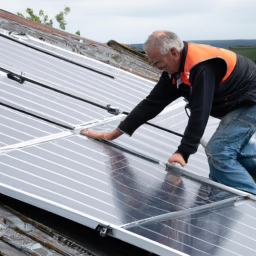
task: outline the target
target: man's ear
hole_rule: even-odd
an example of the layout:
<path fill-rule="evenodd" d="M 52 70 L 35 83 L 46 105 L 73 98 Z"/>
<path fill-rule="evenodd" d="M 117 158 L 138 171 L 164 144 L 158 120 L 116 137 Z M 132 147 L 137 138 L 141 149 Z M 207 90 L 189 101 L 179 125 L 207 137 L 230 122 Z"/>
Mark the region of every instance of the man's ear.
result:
<path fill-rule="evenodd" d="M 179 55 L 179 51 L 175 48 L 174 47 L 170 49 L 171 54 L 174 56 L 175 56 Z"/>

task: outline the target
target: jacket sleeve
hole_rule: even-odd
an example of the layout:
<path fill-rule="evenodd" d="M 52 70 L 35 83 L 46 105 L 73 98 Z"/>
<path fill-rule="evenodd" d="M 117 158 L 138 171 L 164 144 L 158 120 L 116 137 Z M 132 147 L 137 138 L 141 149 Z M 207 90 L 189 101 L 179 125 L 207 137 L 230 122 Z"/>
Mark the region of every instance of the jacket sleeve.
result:
<path fill-rule="evenodd" d="M 224 61 L 219 59 L 213 59 L 201 63 L 197 65 L 191 70 L 190 77 L 190 82 L 192 86 L 192 90 L 190 99 L 189 103 L 191 114 L 189 118 L 188 124 L 185 130 L 181 143 L 176 152 L 180 153 L 185 158 L 183 159 L 187 162 L 189 155 L 196 152 L 206 127 L 211 110 L 215 92 L 219 85 L 221 80 L 225 74 L 226 70 L 226 65 Z"/>
<path fill-rule="evenodd" d="M 179 91 L 176 89 L 176 85 L 172 84 L 172 80 L 169 77 L 167 72 L 163 72 L 163 73 L 159 81 L 147 97 L 138 104 L 130 113 L 126 118 L 118 127 L 120 131 L 127 134 L 131 136 L 137 128 L 149 120 L 153 118 L 159 114 L 165 107 L 179 97 L 180 97 Z"/>

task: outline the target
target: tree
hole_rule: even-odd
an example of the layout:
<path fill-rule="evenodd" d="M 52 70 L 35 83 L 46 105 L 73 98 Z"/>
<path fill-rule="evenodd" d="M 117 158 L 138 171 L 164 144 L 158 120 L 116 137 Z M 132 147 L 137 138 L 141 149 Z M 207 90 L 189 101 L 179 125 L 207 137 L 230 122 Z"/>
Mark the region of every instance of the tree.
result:
<path fill-rule="evenodd" d="M 74 34 L 76 34 L 80 36 L 80 30 L 79 30 Z"/>
<path fill-rule="evenodd" d="M 65 7 L 64 12 L 62 11 L 54 17 L 56 18 L 56 19 L 59 24 L 59 27 L 64 30 L 65 30 L 65 28 L 66 24 L 67 24 L 65 20 L 64 15 L 66 15 L 71 11 L 70 8 L 71 7 Z"/>
<path fill-rule="evenodd" d="M 27 8 L 26 11 L 29 15 L 30 16 L 26 17 L 27 19 L 38 22 L 45 25 L 52 27 L 53 25 L 53 19 L 50 19 L 49 21 L 48 15 L 45 15 L 43 10 L 40 10 L 39 12 L 39 16 L 35 14 L 34 15 L 33 9 L 29 8 Z M 60 11 L 55 17 L 56 20 L 59 24 L 59 28 L 65 30 L 67 23 L 65 20 L 64 14 L 65 15 L 67 15 L 71 11 L 70 7 L 65 7 L 64 11 Z M 23 14 L 19 12 L 16 14 L 22 17 L 25 18 Z"/>

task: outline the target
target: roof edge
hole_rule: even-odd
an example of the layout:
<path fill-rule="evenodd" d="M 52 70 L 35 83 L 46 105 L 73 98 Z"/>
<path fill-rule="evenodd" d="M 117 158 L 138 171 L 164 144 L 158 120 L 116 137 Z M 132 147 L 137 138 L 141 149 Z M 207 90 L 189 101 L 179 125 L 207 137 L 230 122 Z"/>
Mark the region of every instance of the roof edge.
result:
<path fill-rule="evenodd" d="M 2 9 L 0 9 L 0 17 L 2 17 L 8 20 L 16 22 L 24 25 L 41 31 L 44 32 L 52 34 L 59 34 L 63 36 L 67 36 L 79 41 L 80 40 L 99 45 L 109 48 L 110 47 L 106 44 L 94 41 L 80 36 L 63 31 L 34 21 L 32 21 L 17 15 L 9 12 Z"/>

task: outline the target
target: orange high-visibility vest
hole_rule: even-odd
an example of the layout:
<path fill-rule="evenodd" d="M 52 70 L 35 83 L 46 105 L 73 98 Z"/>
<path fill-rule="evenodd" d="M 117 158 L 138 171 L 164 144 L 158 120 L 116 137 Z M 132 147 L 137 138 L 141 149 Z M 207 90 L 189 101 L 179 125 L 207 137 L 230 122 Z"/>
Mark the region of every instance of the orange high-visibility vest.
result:
<path fill-rule="evenodd" d="M 189 79 L 190 72 L 193 67 L 202 62 L 210 59 L 219 58 L 225 60 L 227 66 L 227 70 L 225 75 L 221 81 L 222 84 L 229 76 L 232 72 L 236 64 L 237 58 L 236 54 L 235 53 L 225 49 L 214 47 L 207 45 L 202 45 L 198 44 L 188 43 L 188 47 L 187 54 L 184 67 L 184 71 L 180 73 L 180 78 L 182 82 L 191 86 Z"/>

